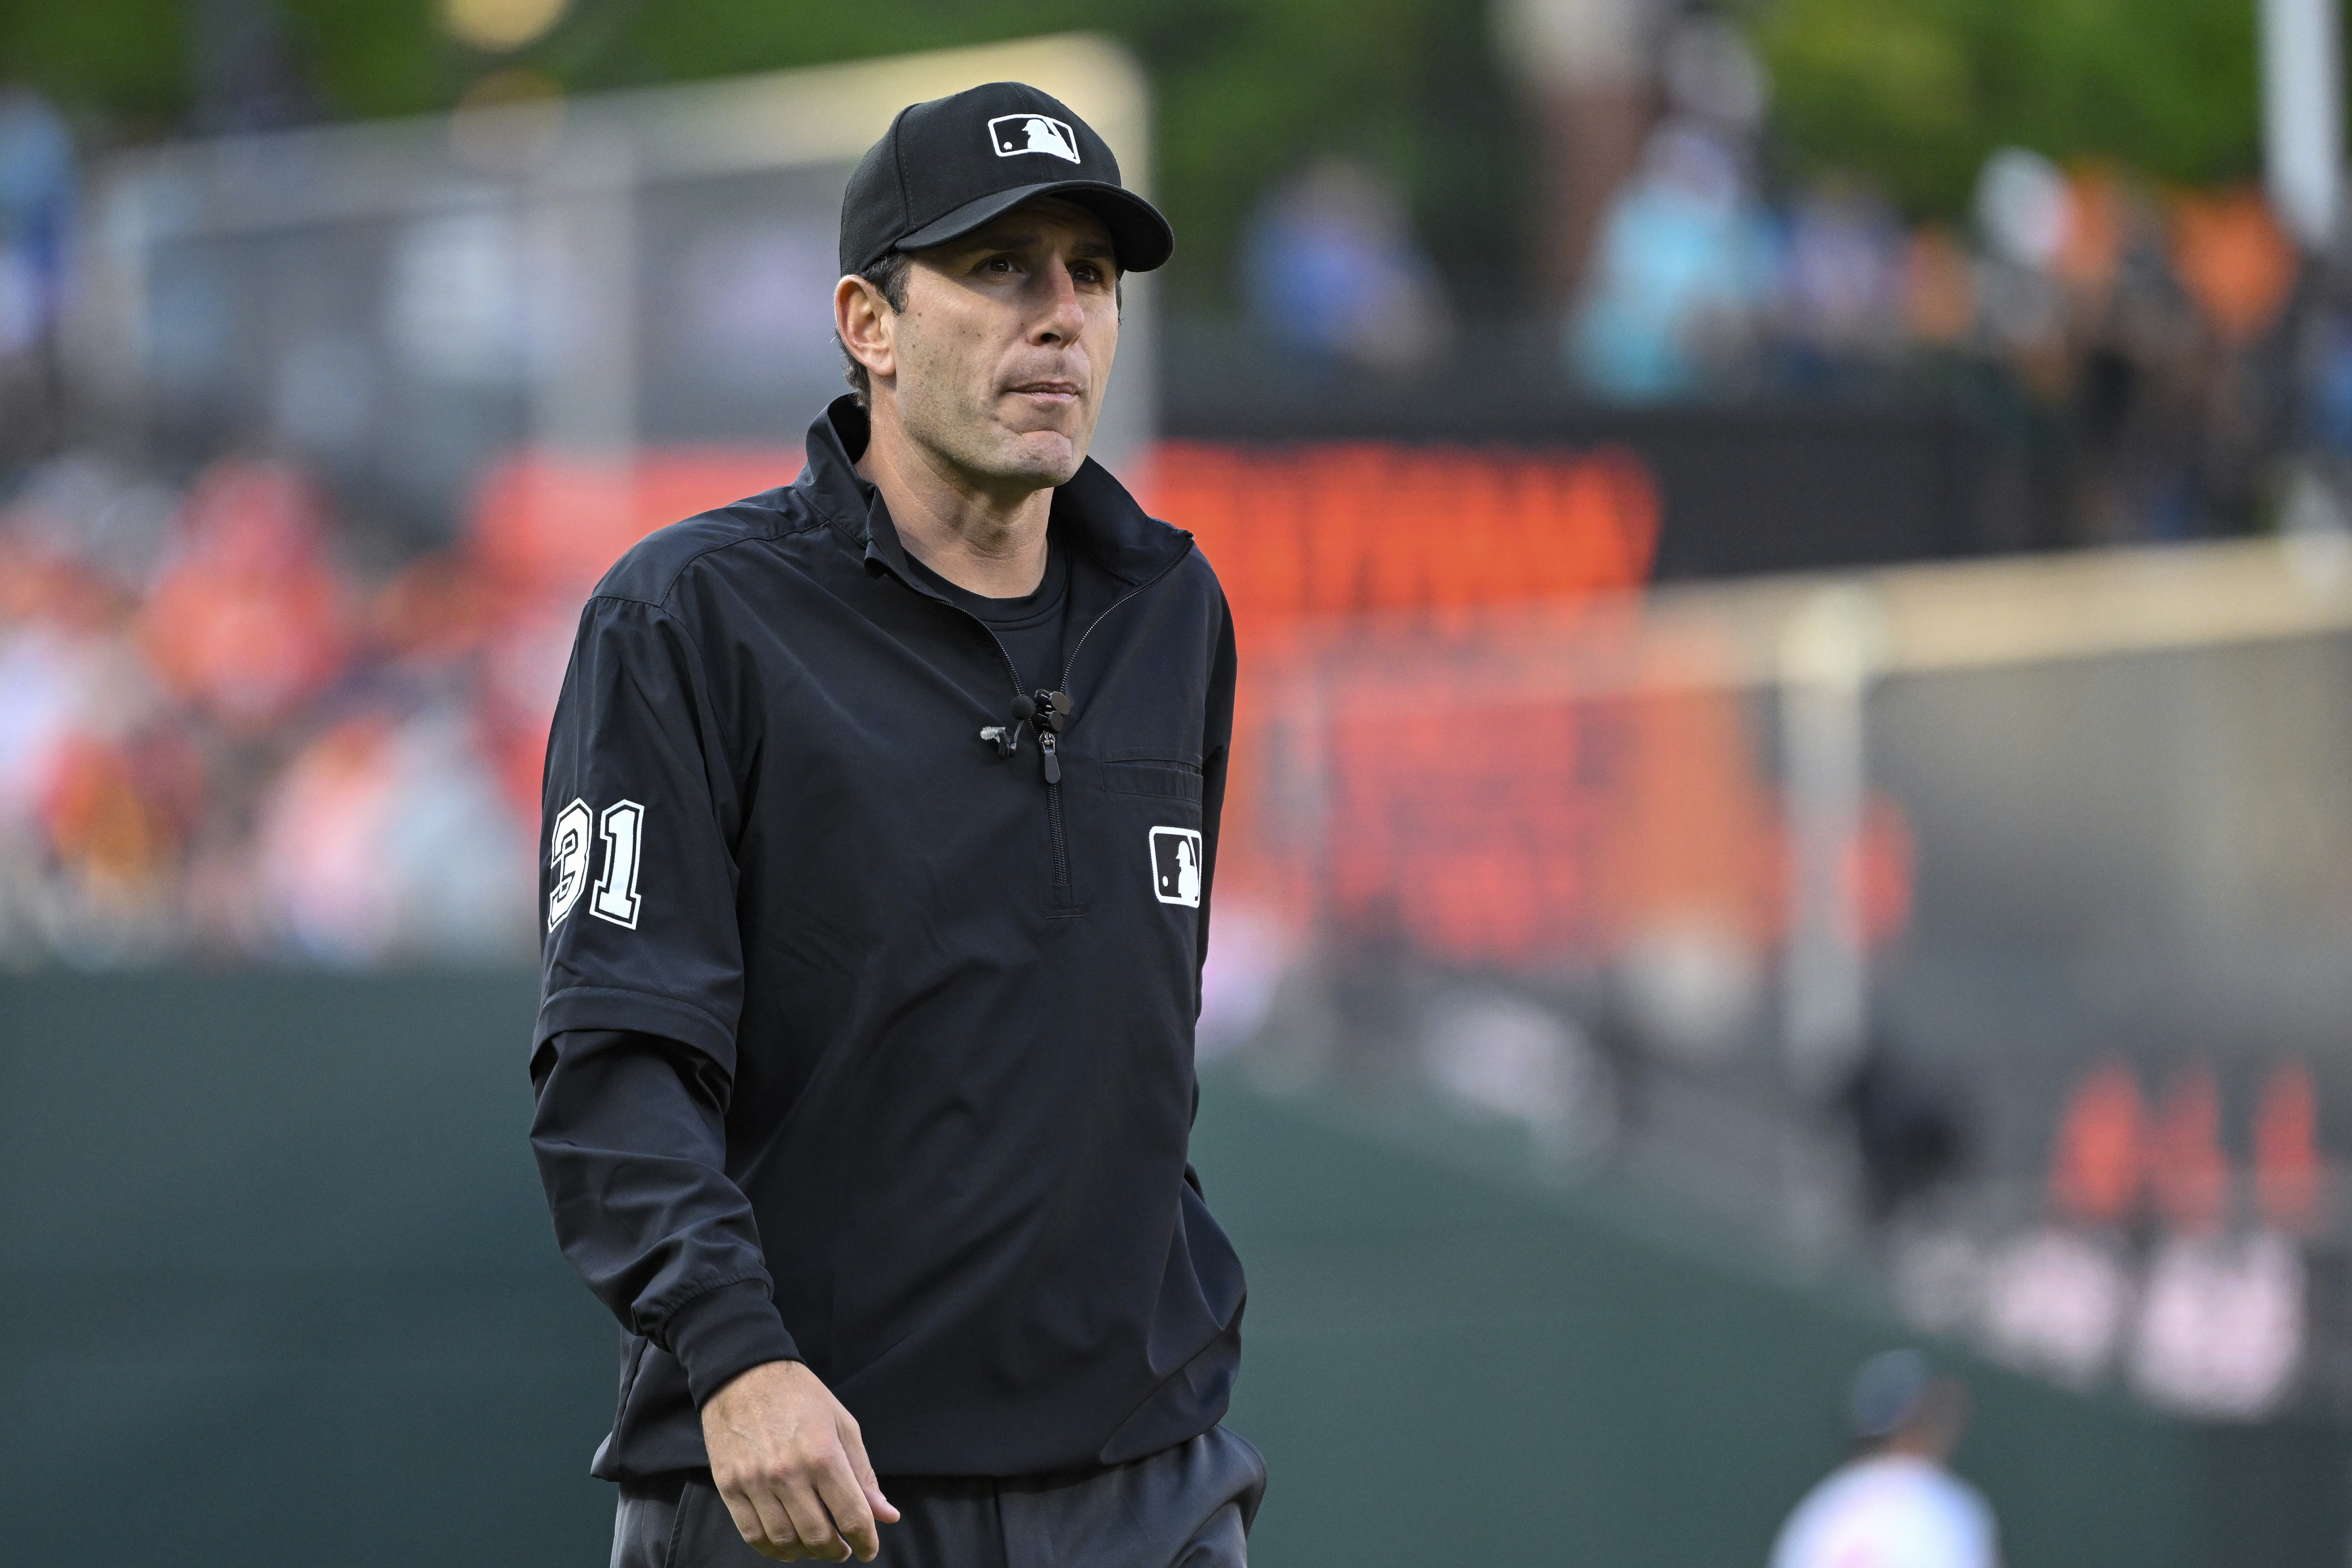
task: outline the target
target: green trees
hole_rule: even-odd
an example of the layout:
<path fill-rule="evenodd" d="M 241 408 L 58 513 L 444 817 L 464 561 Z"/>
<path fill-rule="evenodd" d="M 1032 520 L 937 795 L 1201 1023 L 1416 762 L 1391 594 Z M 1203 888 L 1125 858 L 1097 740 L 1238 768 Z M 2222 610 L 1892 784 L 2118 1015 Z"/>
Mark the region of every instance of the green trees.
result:
<path fill-rule="evenodd" d="M 1405 193 L 1451 281 L 1477 289 L 1522 276 L 1530 152 L 1513 93 L 1494 61 L 1486 0 L 574 0 L 561 26 L 515 58 L 577 90 L 708 77 L 1085 27 L 1119 37 L 1145 61 L 1160 100 L 1155 184 L 1186 239 L 1172 285 L 1196 300 L 1223 296 L 1233 238 L 1259 190 L 1322 153 L 1341 152 L 1376 164 Z M 2061 159 L 2103 153 L 2158 177 L 2200 183 L 2252 172 L 2259 149 L 2253 0 L 1725 0 L 1748 27 L 1773 75 L 1777 140 L 1792 176 L 1841 168 L 1869 175 L 1914 215 L 1958 215 L 1988 150 L 2012 142 Z M 0 2 L 0 79 L 22 79 L 51 95 L 101 141 L 167 132 L 184 115 L 192 76 L 187 0 L 111 0 L 78 5 Z M 444 108 L 476 77 L 500 63 L 440 35 L 434 0 L 276 0 L 291 51 L 320 109 L 358 118 Z"/>
<path fill-rule="evenodd" d="M 2260 143 L 2253 0 L 1772 0 L 1747 7 L 1752 34 L 1775 81 L 1775 128 L 1798 173 L 1840 168 L 1868 174 L 1914 215 L 1958 215 L 1985 154 L 2011 142 L 2061 159 L 2104 154 L 2158 178 L 2201 183 L 2254 172 Z"/>

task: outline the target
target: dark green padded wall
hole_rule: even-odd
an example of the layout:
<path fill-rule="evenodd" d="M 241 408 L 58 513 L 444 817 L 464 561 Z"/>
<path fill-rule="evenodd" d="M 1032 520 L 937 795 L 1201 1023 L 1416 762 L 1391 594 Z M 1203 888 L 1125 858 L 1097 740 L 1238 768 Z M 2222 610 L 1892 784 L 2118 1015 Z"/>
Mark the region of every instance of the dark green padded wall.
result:
<path fill-rule="evenodd" d="M 529 977 L 272 974 L 0 979 L 0 1493 L 12 1563 L 62 1568 L 152 1557 L 184 1568 L 602 1563 L 611 1496 L 583 1472 L 610 1406 L 613 1328 L 554 1253 L 525 1147 Z M 1564 1565 L 1759 1564 L 1780 1513 L 1835 1455 L 1835 1392 L 1856 1358 L 1890 1342 L 1885 1328 L 1637 1226 L 1588 1198 L 1526 1190 L 1423 1156 L 1333 1111 L 1265 1100 L 1213 1075 L 1195 1147 L 1207 1188 L 1253 1270 L 1244 1371 L 1233 1424 L 1265 1449 L 1276 1474 L 1255 1552 L 1271 1568 L 1407 1563 Z M 1962 1460 L 2003 1510 L 2012 1568 L 2333 1566 L 2344 1562 L 2347 1445 L 2331 1428 L 2201 1429 L 1977 1370 L 1979 1423 Z"/>

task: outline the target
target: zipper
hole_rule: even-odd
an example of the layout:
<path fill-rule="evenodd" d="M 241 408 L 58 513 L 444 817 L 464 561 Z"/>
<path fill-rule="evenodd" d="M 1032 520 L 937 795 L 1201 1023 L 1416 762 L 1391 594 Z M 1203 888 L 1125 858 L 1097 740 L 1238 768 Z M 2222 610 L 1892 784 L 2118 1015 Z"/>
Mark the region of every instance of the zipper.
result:
<path fill-rule="evenodd" d="M 1157 582 L 1190 555 L 1192 549 L 1189 544 L 1186 551 L 1152 577 L 1136 585 L 1098 614 L 1084 631 L 1066 657 L 1062 679 L 1056 689 L 1066 692 L 1079 653 L 1093 631 L 1126 603 Z"/>
<path fill-rule="evenodd" d="M 1036 693 L 1040 710 L 1038 730 L 1054 859 L 1054 886 L 1066 893 L 1070 882 L 1069 867 L 1061 793 L 1061 771 L 1058 756 L 1058 731 L 1076 712 L 1066 695 L 1077 658 L 1093 631 L 1128 602 L 1161 579 L 1191 554 L 1192 546 L 1189 546 L 1152 577 L 1134 586 L 1104 609 L 1085 628 L 1066 657 L 1062 678 L 1055 691 Z"/>
<path fill-rule="evenodd" d="M 1058 756 L 1059 733 L 1075 710 L 1066 692 L 1039 689 L 1034 697 L 1034 721 L 1037 731 L 1046 796 L 1055 868 L 1055 887 L 1066 889 L 1070 880 L 1061 794 L 1062 770 Z"/>
<path fill-rule="evenodd" d="M 1050 699 L 1060 694 L 1039 691 L 1034 700 L 1038 703 L 1033 719 L 1039 745 L 1045 790 L 1053 863 L 1053 885 L 1058 889 L 1067 889 L 1070 881 L 1066 830 L 1061 795 L 1061 770 L 1056 729 L 1071 710 L 1057 707 Z M 980 626 L 998 650 L 1016 698 L 1023 696 L 1018 671 L 1002 640 L 986 623 L 960 606 L 952 606 Z M 983 729 L 981 735 L 999 745 L 1001 755 L 1010 756 L 1017 748 L 1022 724 L 1017 721 L 1011 725 Z M 1100 621 L 1131 595 L 1132 592 L 1107 608 L 1081 635 L 1080 645 Z"/>
<path fill-rule="evenodd" d="M 1051 730 L 1040 730 L 1039 738 L 1044 771 L 1054 866 L 1054 885 L 1066 890 L 1070 881 L 1066 833 L 1063 812 L 1056 737 Z"/>
<path fill-rule="evenodd" d="M 1062 679 L 1055 690 L 1035 692 L 1035 729 L 1039 744 L 1053 856 L 1053 886 L 1066 891 L 1070 884 L 1068 852 L 1061 792 L 1062 771 L 1058 755 L 1058 730 L 1076 712 L 1066 693 L 1078 656 L 1092 632 L 1124 605 L 1166 575 L 1190 555 L 1194 547 L 1188 543 L 1186 550 L 1149 579 L 1138 584 L 1098 614 L 1083 631 L 1066 657 Z M 1016 698 L 1022 697 L 1019 672 L 1003 641 L 987 623 L 961 606 L 950 605 L 983 631 L 997 648 Z M 1010 726 L 984 728 L 980 734 L 999 746 L 1001 754 L 1008 756 L 1017 748 L 1021 724 L 1017 721 Z"/>
<path fill-rule="evenodd" d="M 1099 613 L 1085 629 L 1066 658 L 1062 679 L 1054 692 L 1038 692 L 1038 731 L 1054 862 L 1054 886 L 1066 892 L 1071 883 L 1063 807 L 1057 732 L 1063 722 L 1074 715 L 1074 709 L 1056 705 L 1068 703 L 1066 693 L 1076 659 L 1090 634 L 1118 608 L 1164 574 L 1166 570 L 1143 584 L 1138 584 Z"/>

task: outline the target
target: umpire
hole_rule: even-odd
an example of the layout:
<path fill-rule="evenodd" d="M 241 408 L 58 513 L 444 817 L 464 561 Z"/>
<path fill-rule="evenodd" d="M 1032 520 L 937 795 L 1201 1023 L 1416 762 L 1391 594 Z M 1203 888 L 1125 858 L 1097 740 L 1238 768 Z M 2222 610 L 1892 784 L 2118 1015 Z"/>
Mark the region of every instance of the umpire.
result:
<path fill-rule="evenodd" d="M 860 1557 L 904 1568 L 1213 1568 L 1240 1563 L 1265 1476 L 1256 1451 L 1219 1426 L 1237 1367 L 1244 1275 L 1187 1163 L 1199 984 L 1233 711 L 1235 646 L 1220 585 L 1188 535 L 1154 520 L 1087 452 L 1118 347 L 1120 274 L 1160 267 L 1174 244 L 1162 215 L 1122 186 L 1110 148 L 1062 103 L 1024 85 L 997 82 L 904 110 L 852 174 L 843 205 L 835 318 L 855 389 L 815 420 L 795 482 L 654 533 L 618 562 L 583 611 L 546 760 L 543 984 L 531 1062 L 534 1150 L 564 1253 L 624 1327 L 617 1416 L 592 1469 L 620 1485 L 614 1568 Z"/>

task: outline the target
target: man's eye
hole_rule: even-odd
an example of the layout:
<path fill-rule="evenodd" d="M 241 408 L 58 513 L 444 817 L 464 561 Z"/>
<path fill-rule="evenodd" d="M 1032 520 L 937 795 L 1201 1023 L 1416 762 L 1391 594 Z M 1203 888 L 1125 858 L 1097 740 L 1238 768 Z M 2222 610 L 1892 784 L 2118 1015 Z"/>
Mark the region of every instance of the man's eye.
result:
<path fill-rule="evenodd" d="M 1013 271 L 1015 265 L 1012 258 L 1005 257 L 996 257 L 990 258 L 982 264 L 982 269 L 986 271 L 1006 273 Z"/>

